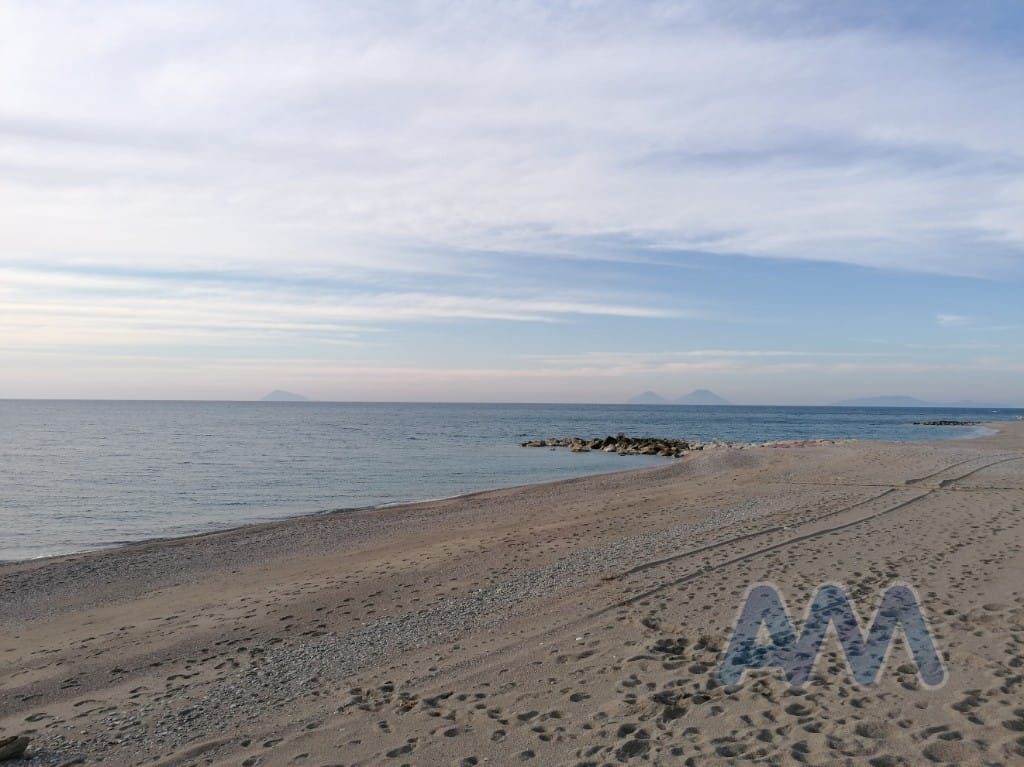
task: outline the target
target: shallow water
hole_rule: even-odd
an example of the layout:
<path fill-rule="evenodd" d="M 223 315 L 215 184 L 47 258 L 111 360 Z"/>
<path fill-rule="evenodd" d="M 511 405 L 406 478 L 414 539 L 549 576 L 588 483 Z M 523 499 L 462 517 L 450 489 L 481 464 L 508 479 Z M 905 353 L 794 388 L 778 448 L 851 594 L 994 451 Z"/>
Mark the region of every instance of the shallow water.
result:
<path fill-rule="evenodd" d="M 519 448 L 527 438 L 573 435 L 592 437 L 618 433 L 735 441 L 805 438 L 928 439 L 975 436 L 979 429 L 913 426 L 917 420 L 1010 420 L 1023 411 L 843 408 L 422 404 L 42 401 L 0 401 L 0 559 L 21 559 L 100 548 L 122 542 L 195 533 L 315 511 L 354 508 L 455 495 L 476 490 L 544 481 L 647 465 L 663 459 Z"/>

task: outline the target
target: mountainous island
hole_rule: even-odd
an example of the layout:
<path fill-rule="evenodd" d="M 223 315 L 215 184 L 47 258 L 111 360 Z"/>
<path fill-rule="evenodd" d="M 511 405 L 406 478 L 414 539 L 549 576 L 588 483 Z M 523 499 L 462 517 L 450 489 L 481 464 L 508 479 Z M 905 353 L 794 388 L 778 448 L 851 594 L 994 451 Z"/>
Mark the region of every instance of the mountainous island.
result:
<path fill-rule="evenodd" d="M 697 389 L 672 401 L 650 390 L 644 392 L 629 399 L 627 404 L 664 405 L 688 405 L 721 406 L 734 404 L 707 389 Z"/>
<path fill-rule="evenodd" d="M 284 390 L 274 390 L 261 399 L 265 402 L 305 402 L 310 401 L 305 396 Z"/>

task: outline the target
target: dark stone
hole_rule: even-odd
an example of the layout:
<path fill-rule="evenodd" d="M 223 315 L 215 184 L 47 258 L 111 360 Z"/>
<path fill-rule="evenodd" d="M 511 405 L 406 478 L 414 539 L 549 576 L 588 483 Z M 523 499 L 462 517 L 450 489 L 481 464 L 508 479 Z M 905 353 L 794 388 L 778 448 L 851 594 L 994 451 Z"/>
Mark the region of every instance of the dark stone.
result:
<path fill-rule="evenodd" d="M 11 736 L 0 739 L 0 761 L 2 761 L 19 758 L 24 754 L 31 740 L 26 736 Z"/>

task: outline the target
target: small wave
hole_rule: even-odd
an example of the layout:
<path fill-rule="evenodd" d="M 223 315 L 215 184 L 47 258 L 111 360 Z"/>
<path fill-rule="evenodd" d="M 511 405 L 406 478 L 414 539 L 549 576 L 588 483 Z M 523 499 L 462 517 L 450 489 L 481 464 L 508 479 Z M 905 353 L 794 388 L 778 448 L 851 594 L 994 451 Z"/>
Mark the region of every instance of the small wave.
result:
<path fill-rule="evenodd" d="M 964 439 L 968 440 L 991 436 L 998 434 L 998 430 L 983 426 L 972 427 L 972 428 L 965 432 L 953 436 L 954 439 Z"/>

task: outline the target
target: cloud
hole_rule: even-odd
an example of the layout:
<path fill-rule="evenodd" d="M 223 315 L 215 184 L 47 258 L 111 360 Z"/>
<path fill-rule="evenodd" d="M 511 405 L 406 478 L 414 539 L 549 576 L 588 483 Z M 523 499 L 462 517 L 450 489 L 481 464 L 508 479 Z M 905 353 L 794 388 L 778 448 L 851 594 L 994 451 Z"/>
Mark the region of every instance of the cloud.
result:
<path fill-rule="evenodd" d="M 112 348 L 143 345 L 216 343 L 224 347 L 243 339 L 253 343 L 266 339 L 268 334 L 353 344 L 386 328 L 430 321 L 489 321 L 551 323 L 598 317 L 644 319 L 667 319 L 695 316 L 693 311 L 681 308 L 613 302 L 597 297 L 527 293 L 481 296 L 397 290 L 370 292 L 325 287 L 315 294 L 274 283 L 253 285 L 222 275 L 220 280 L 193 278 L 188 280 L 76 272 L 0 267 L 0 327 L 5 331 L 1 346 L 7 349 L 42 350 L 55 346 L 65 350 L 76 345 Z"/>
<path fill-rule="evenodd" d="M 864 14 L 845 4 L 830 14 L 805 3 L 786 13 L 722 3 L 519 3 L 503 6 L 422 2 L 384 10 L 377 4 L 298 3 L 254 9 L 249 4 L 108 3 L 84 13 L 73 4 L 5 3 L 0 22 L 9 31 L 0 58 L 6 82 L 0 102 L 2 234 L 9 257 L 56 263 L 273 266 L 281 264 L 378 271 L 451 269 L 449 253 L 462 250 L 549 253 L 588 258 L 594 238 L 617 238 L 649 250 L 688 248 L 960 274 L 991 274 L 1019 268 L 1024 242 L 1024 191 L 1019 180 L 1024 154 L 1024 110 L 1018 97 L 1024 62 L 1001 47 L 918 18 L 923 33 L 907 34 L 909 13 Z"/>
<path fill-rule="evenodd" d="M 972 318 L 965 315 L 941 313 L 935 316 L 937 323 L 942 326 L 961 326 L 969 324 L 972 322 Z"/>

